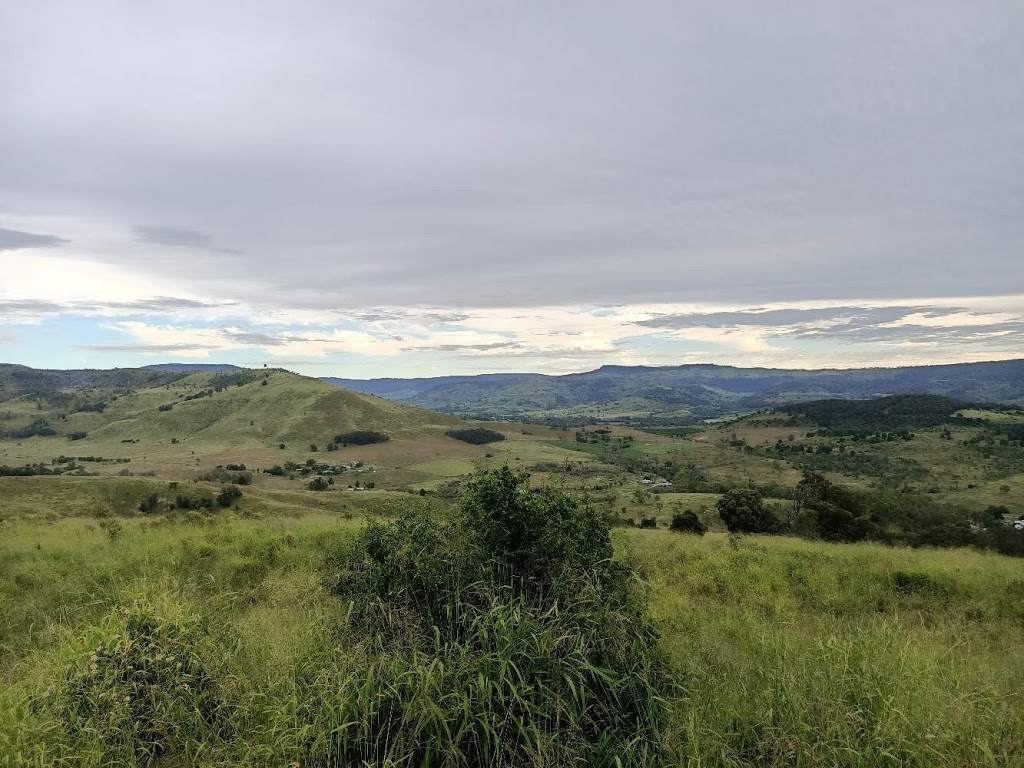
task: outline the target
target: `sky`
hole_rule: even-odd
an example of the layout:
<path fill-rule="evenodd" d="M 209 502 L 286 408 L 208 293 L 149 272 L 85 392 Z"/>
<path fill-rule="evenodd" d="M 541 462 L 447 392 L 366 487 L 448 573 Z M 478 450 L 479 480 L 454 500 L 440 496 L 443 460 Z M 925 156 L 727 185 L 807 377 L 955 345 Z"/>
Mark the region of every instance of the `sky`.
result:
<path fill-rule="evenodd" d="M 1017 0 L 810 0 L 626 2 L 622 0 L 349 2 L 0 0 L 0 361 L 52 368 L 133 366 L 172 361 L 281 366 L 312 375 L 356 378 L 517 371 L 559 374 L 613 364 L 671 365 L 698 362 L 795 368 L 886 366 L 1024 357 L 1024 4 Z"/>

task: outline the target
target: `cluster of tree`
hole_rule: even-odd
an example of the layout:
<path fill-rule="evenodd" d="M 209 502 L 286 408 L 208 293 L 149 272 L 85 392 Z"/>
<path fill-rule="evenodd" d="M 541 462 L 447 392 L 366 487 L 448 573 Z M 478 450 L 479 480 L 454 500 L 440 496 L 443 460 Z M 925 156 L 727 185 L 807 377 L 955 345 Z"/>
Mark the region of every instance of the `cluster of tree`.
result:
<path fill-rule="evenodd" d="M 176 496 L 174 503 L 174 508 L 182 510 L 211 511 L 214 509 L 214 499 L 210 497 L 193 497 L 182 494 Z"/>
<path fill-rule="evenodd" d="M 366 445 L 382 443 L 389 441 L 389 435 L 383 432 L 368 430 L 355 430 L 336 435 L 333 440 L 333 444 L 345 447 L 349 445 Z"/>
<path fill-rule="evenodd" d="M 707 531 L 707 526 L 693 510 L 684 510 L 673 514 L 670 526 L 670 530 L 680 533 L 689 533 L 703 536 Z"/>
<path fill-rule="evenodd" d="M 172 403 L 163 404 L 158 407 L 158 411 L 163 412 L 167 412 L 172 410 L 174 406 Z"/>
<path fill-rule="evenodd" d="M 316 477 L 308 483 L 308 489 L 312 491 L 327 491 L 335 482 L 333 477 L 326 478 L 322 477 Z"/>
<path fill-rule="evenodd" d="M 216 495 L 216 502 L 219 507 L 228 508 L 234 505 L 236 501 L 242 498 L 242 491 L 237 487 L 232 485 L 224 488 Z"/>
<path fill-rule="evenodd" d="M 103 401 L 99 401 L 95 402 L 89 402 L 79 405 L 75 410 L 75 412 L 90 412 L 103 413 L 107 407 L 107 403 Z"/>
<path fill-rule="evenodd" d="M 305 477 L 314 474 L 321 476 L 329 476 L 340 475 L 349 470 L 348 466 L 319 463 L 310 457 L 304 465 L 289 461 L 283 465 L 275 465 L 262 471 L 273 476 L 290 477 L 295 473 Z M 359 467 L 363 466 L 362 462 L 356 462 L 354 466 Z"/>
<path fill-rule="evenodd" d="M 904 457 L 892 457 L 876 453 L 855 450 L 842 443 L 837 445 L 827 444 L 810 445 L 797 442 L 784 442 L 780 440 L 770 447 L 758 447 L 746 446 L 742 449 L 748 453 L 789 461 L 802 469 L 819 472 L 834 472 L 857 476 L 878 478 L 890 485 L 899 485 L 909 481 L 918 481 L 928 478 L 928 470 L 916 460 Z"/>
<path fill-rule="evenodd" d="M 0 400 L 27 395 L 55 402 L 69 402 L 74 398 L 66 391 L 97 388 L 127 391 L 134 387 L 152 387 L 170 383 L 186 376 L 188 372 L 172 372 L 147 369 L 113 369 L 41 370 L 9 364 L 0 364 Z"/>
<path fill-rule="evenodd" d="M 214 393 L 214 389 L 205 389 L 197 392 L 183 397 L 183 401 L 190 401 L 212 396 Z"/>
<path fill-rule="evenodd" d="M 57 435 L 57 431 L 51 427 L 46 419 L 35 419 L 28 426 L 13 430 L 7 431 L 3 433 L 3 437 L 16 440 L 27 439 L 36 436 L 40 436 L 44 437 Z"/>
<path fill-rule="evenodd" d="M 851 542 L 865 540 L 913 546 L 961 547 L 966 546 L 994 549 L 1005 554 L 1024 555 L 1024 531 L 1016 529 L 1006 521 L 1009 511 L 1001 507 L 991 507 L 980 515 L 971 515 L 958 508 L 939 504 L 926 495 L 909 490 L 860 491 L 841 486 L 814 472 L 806 472 L 793 491 L 790 511 L 785 520 L 766 505 L 760 493 L 752 489 L 733 489 L 722 496 L 717 504 L 719 515 L 731 533 L 787 533 L 826 540 Z"/>
<path fill-rule="evenodd" d="M 243 495 L 241 490 L 234 485 L 223 488 L 215 497 L 201 496 L 191 496 L 183 494 L 177 495 L 171 508 L 181 510 L 212 511 L 217 507 L 226 509 L 232 507 Z M 145 510 L 141 504 L 140 509 L 144 512 L 156 511 L 160 499 L 154 494 L 149 496 L 144 501 L 147 505 L 152 504 L 151 508 Z"/>
<path fill-rule="evenodd" d="M 584 427 L 575 431 L 575 441 L 578 443 L 599 443 L 603 442 L 608 443 L 611 439 L 611 430 L 606 427 L 599 427 L 592 429 L 588 429 Z"/>
<path fill-rule="evenodd" d="M 87 433 L 84 431 L 74 431 L 67 434 L 68 440 L 72 441 L 76 441 L 87 438 Z"/>
<path fill-rule="evenodd" d="M 12 466 L 0 465 L 0 477 L 24 477 L 40 475 L 52 475 L 61 474 L 70 468 L 51 468 L 43 464 L 27 464 L 23 466 Z"/>
<path fill-rule="evenodd" d="M 1009 441 L 1016 442 L 1019 446 L 1024 446 L 1024 424 L 1014 424 L 1012 425 L 1007 425 L 1002 428 L 1003 433 Z"/>
<path fill-rule="evenodd" d="M 61 455 L 51 460 L 51 464 L 64 464 L 75 461 L 84 462 L 107 463 L 118 464 L 131 463 L 131 458 L 107 458 L 100 456 L 79 456 L 77 457 Z"/>
<path fill-rule="evenodd" d="M 235 484 L 236 485 L 250 485 L 252 482 L 252 473 L 246 470 L 232 470 L 227 467 L 218 466 L 200 476 L 199 479 L 204 481 Z M 241 465 L 228 465 L 236 467 Z"/>
<path fill-rule="evenodd" d="M 970 403 L 943 396 L 922 394 L 888 396 L 867 400 L 851 400 L 831 399 L 779 406 L 778 410 L 797 418 L 803 418 L 819 425 L 823 434 L 838 435 L 867 436 L 881 432 L 902 432 L 915 428 L 935 427 L 949 424 L 964 425 L 976 425 L 983 424 L 982 420 L 965 418 L 957 413 L 961 410 L 975 408 L 985 408 L 980 404 Z"/>
<path fill-rule="evenodd" d="M 506 440 L 505 435 L 496 431 L 484 428 L 463 428 L 446 430 L 445 435 L 458 440 L 475 445 L 479 445 L 502 441 Z"/>
<path fill-rule="evenodd" d="M 242 370 L 242 371 L 222 373 L 212 376 L 210 380 L 210 384 L 217 393 L 231 386 L 240 387 L 257 380 L 266 375 L 260 370 Z"/>

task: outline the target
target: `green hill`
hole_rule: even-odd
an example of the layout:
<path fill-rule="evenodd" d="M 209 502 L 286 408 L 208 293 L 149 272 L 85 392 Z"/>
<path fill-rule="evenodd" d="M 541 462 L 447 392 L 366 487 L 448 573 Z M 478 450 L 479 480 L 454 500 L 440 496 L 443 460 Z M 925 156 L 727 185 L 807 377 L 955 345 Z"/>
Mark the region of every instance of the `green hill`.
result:
<path fill-rule="evenodd" d="M 432 379 L 383 379 L 367 380 L 327 379 L 331 383 L 431 409 L 489 419 L 517 419 L 556 424 L 610 422 L 653 425 L 689 423 L 788 404 L 828 398 L 859 399 L 895 394 L 932 394 L 969 401 L 1024 405 L 1024 360 L 914 367 L 837 370 L 796 370 L 752 368 L 698 364 L 667 367 L 604 366 L 594 371 L 560 376 L 522 374 L 440 377 Z"/>
<path fill-rule="evenodd" d="M 187 443 L 192 447 L 294 444 L 328 444 L 337 434 L 353 430 L 376 430 L 401 439 L 438 435 L 462 422 L 456 418 L 332 386 L 320 381 L 278 369 L 207 373 L 159 372 L 131 369 L 100 377 L 94 372 L 37 372 L 30 387 L 0 403 L 0 438 L 41 445 L 44 455 L 70 453 L 69 443 L 76 454 L 93 453 L 97 447 L 139 442 L 145 444 Z M 29 377 L 20 374 L 14 379 L 23 382 Z"/>
<path fill-rule="evenodd" d="M 136 388 L 158 386 L 176 381 L 188 375 L 186 371 L 143 368 L 111 369 L 82 369 L 60 370 L 34 369 L 26 366 L 0 363 L 0 402 L 23 396 L 31 396 L 53 402 L 65 401 L 75 392 L 96 388 L 116 392 Z"/>

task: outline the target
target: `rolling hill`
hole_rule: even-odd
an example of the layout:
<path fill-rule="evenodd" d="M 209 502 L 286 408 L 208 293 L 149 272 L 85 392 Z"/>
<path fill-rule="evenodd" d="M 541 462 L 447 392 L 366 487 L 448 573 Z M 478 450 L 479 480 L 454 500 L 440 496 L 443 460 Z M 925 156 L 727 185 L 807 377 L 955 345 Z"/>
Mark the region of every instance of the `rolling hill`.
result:
<path fill-rule="evenodd" d="M 1024 405 L 1024 360 L 930 366 L 837 370 L 796 370 L 734 367 L 703 364 L 668 367 L 605 366 L 590 372 L 560 376 L 537 374 L 506 374 L 410 379 L 326 379 L 329 383 L 438 411 L 492 419 L 512 418 L 552 423 L 610 421 L 641 423 L 688 423 L 792 403 L 829 398 L 858 399 L 895 394 L 933 394 L 969 401 Z"/>
<path fill-rule="evenodd" d="M 4 383 L 11 383 L 0 402 L 0 438 L 28 445 L 39 444 L 46 455 L 68 451 L 69 437 L 78 454 L 127 443 L 188 445 L 190 450 L 232 445 L 240 451 L 255 445 L 273 447 L 288 443 L 328 444 L 337 434 L 354 430 L 376 430 L 393 437 L 411 439 L 442 434 L 446 429 L 463 424 L 457 418 L 337 387 L 279 369 L 199 373 L 129 369 L 110 371 L 39 371 L 11 366 Z"/>

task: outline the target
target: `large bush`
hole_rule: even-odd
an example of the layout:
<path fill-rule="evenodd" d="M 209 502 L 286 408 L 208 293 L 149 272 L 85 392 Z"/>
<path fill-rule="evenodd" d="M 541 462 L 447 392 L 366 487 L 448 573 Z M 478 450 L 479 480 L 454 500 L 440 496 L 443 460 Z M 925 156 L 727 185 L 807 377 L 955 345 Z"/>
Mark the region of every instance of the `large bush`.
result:
<path fill-rule="evenodd" d="M 706 534 L 707 530 L 707 526 L 693 510 L 684 510 L 673 514 L 669 530 L 680 533 L 690 533 L 702 536 Z"/>
<path fill-rule="evenodd" d="M 771 510 L 767 509 L 759 492 L 752 489 L 733 489 L 724 494 L 717 502 L 718 513 L 729 531 L 735 533 L 776 533 L 781 529 L 781 523 Z"/>
<path fill-rule="evenodd" d="M 671 686 L 668 668 L 631 570 L 614 559 L 608 526 L 602 516 L 558 492 L 529 490 L 527 477 L 505 468 L 468 482 L 459 513 L 449 522 L 421 512 L 409 512 L 390 523 L 371 523 L 357 541 L 333 557 L 331 587 L 350 607 L 350 625 L 366 662 L 338 684 L 336 700 L 311 704 L 340 710 L 344 724 L 310 749 L 315 763 L 480 766 L 657 765 L 664 698 Z"/>
<path fill-rule="evenodd" d="M 334 437 L 333 442 L 342 446 L 353 445 L 366 445 L 387 442 L 390 438 L 387 434 L 379 431 L 361 430 L 356 430 L 339 434 Z"/>

